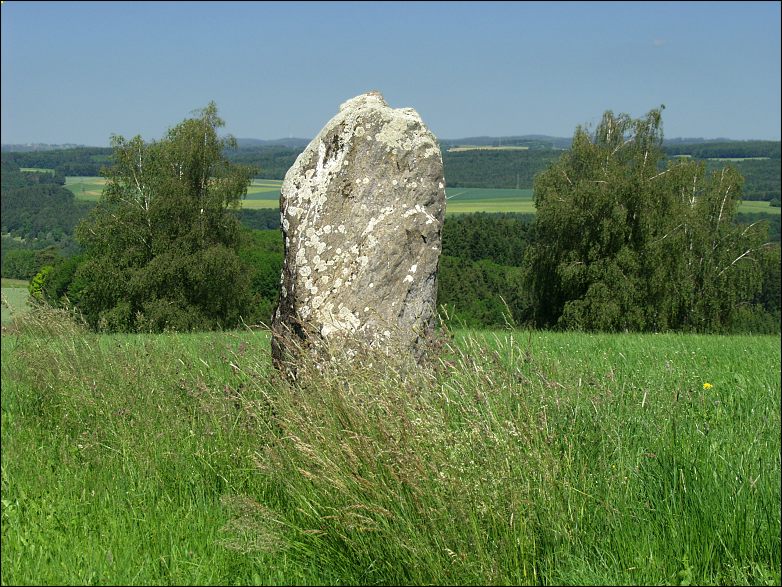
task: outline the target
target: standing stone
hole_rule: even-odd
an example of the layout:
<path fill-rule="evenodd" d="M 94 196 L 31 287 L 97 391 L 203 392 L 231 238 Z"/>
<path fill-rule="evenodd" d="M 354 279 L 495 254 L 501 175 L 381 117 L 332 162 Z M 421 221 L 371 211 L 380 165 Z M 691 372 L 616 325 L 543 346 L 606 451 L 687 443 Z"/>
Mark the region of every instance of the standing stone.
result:
<path fill-rule="evenodd" d="M 291 347 L 306 348 L 317 357 L 334 356 L 335 348 L 353 356 L 362 347 L 378 350 L 392 357 L 421 361 L 425 343 L 432 333 L 436 314 L 437 274 L 445 209 L 445 186 L 441 153 L 437 141 L 413 108 L 391 109 L 378 92 L 369 92 L 347 101 L 297 159 L 284 178 L 280 200 L 281 218 L 285 249 L 280 300 L 272 321 L 272 355 L 278 368 L 296 356 Z"/>

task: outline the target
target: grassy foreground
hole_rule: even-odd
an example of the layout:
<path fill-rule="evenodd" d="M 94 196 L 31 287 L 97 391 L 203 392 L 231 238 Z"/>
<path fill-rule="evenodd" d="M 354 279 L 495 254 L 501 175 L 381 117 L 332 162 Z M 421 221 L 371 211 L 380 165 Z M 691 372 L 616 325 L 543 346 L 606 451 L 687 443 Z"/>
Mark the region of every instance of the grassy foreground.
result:
<path fill-rule="evenodd" d="M 376 356 L 305 376 L 295 389 L 280 380 L 270 366 L 266 332 L 113 336 L 90 335 L 55 317 L 27 315 L 19 333 L 2 336 L 2 584 L 780 584 L 780 336 L 596 335 L 566 333 L 457 331 L 435 368 L 401 374 L 380 366 Z"/>

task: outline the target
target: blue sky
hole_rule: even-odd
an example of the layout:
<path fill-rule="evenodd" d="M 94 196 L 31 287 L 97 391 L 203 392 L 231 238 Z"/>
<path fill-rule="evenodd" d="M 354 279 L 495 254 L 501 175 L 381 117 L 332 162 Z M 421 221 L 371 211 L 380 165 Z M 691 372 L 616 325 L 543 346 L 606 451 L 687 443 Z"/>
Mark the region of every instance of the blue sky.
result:
<path fill-rule="evenodd" d="M 107 146 L 111 134 L 156 139 L 195 110 L 214 100 L 230 134 L 250 138 L 313 137 L 348 98 L 376 88 L 392 107 L 414 107 L 439 138 L 533 134 L 571 136 L 577 125 L 595 125 L 606 109 L 638 117 L 664 103 L 664 136 L 780 140 L 780 2 L 239 2 L 24 2 L 8 0 L 2 4 L 2 143 L 76 143 Z"/>

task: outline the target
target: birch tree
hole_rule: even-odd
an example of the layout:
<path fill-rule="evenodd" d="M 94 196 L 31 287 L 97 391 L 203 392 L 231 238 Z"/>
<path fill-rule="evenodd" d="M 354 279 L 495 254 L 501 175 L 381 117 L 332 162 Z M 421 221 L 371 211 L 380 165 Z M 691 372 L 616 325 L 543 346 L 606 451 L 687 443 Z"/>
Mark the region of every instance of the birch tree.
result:
<path fill-rule="evenodd" d="M 224 150 L 236 146 L 234 138 L 220 138 L 216 130 L 224 125 L 213 103 L 169 130 L 159 142 L 145 142 L 139 135 L 129 140 L 121 136 L 112 136 L 112 165 L 105 171 L 106 183 L 99 203 L 91 214 L 76 230 L 77 239 L 85 248 L 87 261 L 76 271 L 74 298 L 93 328 L 109 330 L 148 330 L 210 328 L 232 326 L 246 308 L 248 293 L 237 254 L 239 226 L 235 216 L 228 211 L 237 208 L 251 181 L 252 169 L 231 164 L 224 157 Z"/>
<path fill-rule="evenodd" d="M 743 179 L 731 167 L 707 177 L 703 163 L 680 159 L 666 162 L 662 148 L 662 107 L 638 119 L 606 112 L 593 135 L 577 127 L 570 151 L 536 178 L 534 186 L 536 208 L 535 243 L 528 250 L 525 261 L 527 280 L 533 295 L 537 326 L 615 331 L 620 330 L 651 331 L 682 329 L 709 331 L 729 328 L 735 307 L 752 298 L 761 283 L 758 255 L 764 239 L 759 226 L 739 228 L 732 221 L 740 199 Z"/>

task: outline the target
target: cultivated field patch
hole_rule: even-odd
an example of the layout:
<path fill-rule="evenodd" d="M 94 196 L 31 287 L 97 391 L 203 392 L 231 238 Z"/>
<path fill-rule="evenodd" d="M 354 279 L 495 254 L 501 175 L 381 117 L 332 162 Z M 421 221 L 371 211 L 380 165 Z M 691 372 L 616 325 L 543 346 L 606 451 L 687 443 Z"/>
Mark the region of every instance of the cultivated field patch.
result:
<path fill-rule="evenodd" d="M 769 160 L 771 157 L 711 157 L 707 160 L 714 161 L 726 161 L 731 162 L 751 160 Z"/>
<path fill-rule="evenodd" d="M 53 169 L 45 168 L 25 167 L 18 169 L 22 172 L 46 173 L 54 174 L 54 170 Z"/>
<path fill-rule="evenodd" d="M 738 208 L 738 213 L 763 213 L 776 216 L 780 215 L 780 207 L 772 207 L 768 201 L 742 201 Z"/>
<path fill-rule="evenodd" d="M 534 198 L 532 189 L 478 188 L 450 188 L 445 189 L 447 195 L 446 214 L 454 214 L 478 212 L 498 212 L 535 213 Z M 247 209 L 278 208 L 280 191 L 282 184 L 282 180 L 254 179 L 248 190 L 247 197 L 241 202 L 241 207 Z M 106 181 L 104 177 L 67 177 L 65 187 L 73 193 L 77 200 L 98 201 Z M 780 215 L 780 208 L 771 207 L 769 202 L 757 201 L 743 201 L 739 207 L 738 212 L 760 212 L 775 215 Z"/>
<path fill-rule="evenodd" d="M 26 302 L 29 296 L 27 288 L 27 281 L 13 280 L 3 278 L 1 292 L 1 302 L 2 307 L 0 321 L 3 325 L 7 325 L 17 316 L 26 310 Z"/>
<path fill-rule="evenodd" d="M 106 182 L 105 177 L 72 177 L 70 176 L 66 178 L 64 187 L 72 192 L 77 200 L 94 201 L 98 201 Z"/>
<path fill-rule="evenodd" d="M 461 152 L 477 150 L 495 151 L 502 150 L 506 151 L 517 150 L 529 150 L 529 146 L 480 146 L 465 145 L 461 146 L 452 147 L 448 148 L 448 152 Z"/>

